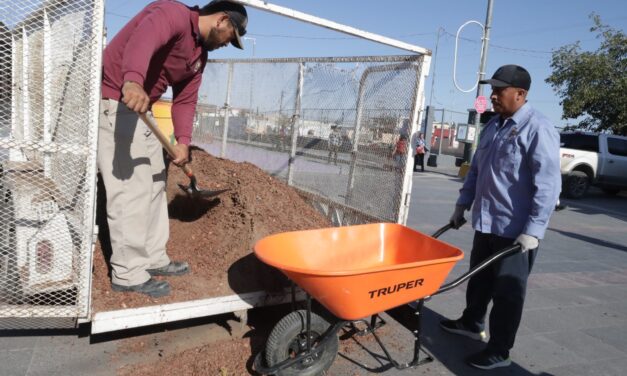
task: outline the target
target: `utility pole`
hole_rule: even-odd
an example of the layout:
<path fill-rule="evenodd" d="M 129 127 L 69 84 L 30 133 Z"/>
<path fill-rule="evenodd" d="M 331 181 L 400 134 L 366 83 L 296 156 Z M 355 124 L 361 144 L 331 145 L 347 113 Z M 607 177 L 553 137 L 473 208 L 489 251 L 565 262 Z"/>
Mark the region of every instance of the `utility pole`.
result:
<path fill-rule="evenodd" d="M 437 55 L 441 31 L 443 31 L 443 27 L 438 27 L 437 33 L 436 44 L 433 59 L 433 64 L 432 75 L 431 86 L 429 103 L 429 107 L 432 107 L 432 101 L 434 92 L 434 88 L 436 72 Z"/>
<path fill-rule="evenodd" d="M 485 71 L 489 44 L 492 19 L 493 4 L 493 0 L 488 0 L 488 3 L 483 37 L 482 50 L 479 69 L 479 81 L 483 80 L 485 76 Z M 480 114 L 475 112 L 475 115 L 472 124 L 474 124 L 476 128 L 476 133 L 470 150 L 468 162 L 471 162 L 478 144 L 480 118 Z M 477 92 L 476 97 L 483 95 L 483 84 L 479 83 L 477 87 Z"/>

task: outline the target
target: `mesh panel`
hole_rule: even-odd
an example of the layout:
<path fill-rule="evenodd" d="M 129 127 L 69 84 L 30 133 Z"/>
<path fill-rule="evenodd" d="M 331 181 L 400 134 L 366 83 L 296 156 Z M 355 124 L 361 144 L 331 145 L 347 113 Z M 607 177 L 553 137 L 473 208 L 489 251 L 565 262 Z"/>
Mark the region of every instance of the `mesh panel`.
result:
<path fill-rule="evenodd" d="M 418 56 L 368 57 L 210 61 L 204 74 L 193 142 L 213 154 L 239 161 L 251 162 L 307 193 L 308 197 L 318 197 L 326 214 L 332 217 L 331 206 L 343 207 L 344 212 L 361 213 L 371 221 L 398 221 L 403 195 L 403 182 L 411 162 L 411 135 L 419 114 L 415 111 L 423 58 Z M 401 135 L 408 136 L 408 155 L 394 156 L 395 146 Z M 335 222 L 343 224 L 356 221 L 343 219 Z M 302 65 L 302 90 L 298 87 Z"/>
<path fill-rule="evenodd" d="M 0 328 L 27 328 L 31 319 L 33 328 L 58 327 L 58 319 L 86 317 L 89 307 L 89 280 L 93 225 L 93 209 L 100 60 L 102 40 L 103 5 L 101 0 L 0 0 L 0 147 Z"/>

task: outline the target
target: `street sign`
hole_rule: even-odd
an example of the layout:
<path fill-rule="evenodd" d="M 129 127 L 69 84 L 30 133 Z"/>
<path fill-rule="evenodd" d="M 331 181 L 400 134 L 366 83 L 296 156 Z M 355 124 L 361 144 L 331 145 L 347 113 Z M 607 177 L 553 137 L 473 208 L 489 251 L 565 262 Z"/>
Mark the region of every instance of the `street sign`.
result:
<path fill-rule="evenodd" d="M 469 143 L 473 143 L 476 136 L 477 132 L 476 126 L 472 124 L 457 124 L 457 128 L 455 138 L 456 141 L 460 142 Z"/>
<path fill-rule="evenodd" d="M 479 96 L 475 99 L 474 106 L 474 107 L 477 111 L 477 113 L 481 114 L 485 112 L 487 108 L 487 98 L 484 96 Z"/>

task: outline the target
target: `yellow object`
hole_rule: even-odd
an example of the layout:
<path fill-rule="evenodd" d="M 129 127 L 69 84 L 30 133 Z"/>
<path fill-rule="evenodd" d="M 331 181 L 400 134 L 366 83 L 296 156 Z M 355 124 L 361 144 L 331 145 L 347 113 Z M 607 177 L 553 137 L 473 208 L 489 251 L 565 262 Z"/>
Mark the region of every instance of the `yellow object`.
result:
<path fill-rule="evenodd" d="M 168 100 L 159 100 L 152 105 L 152 112 L 156 122 L 161 132 L 169 139 L 171 144 L 175 145 L 176 141 L 174 136 L 174 132 L 171 112 L 172 102 Z"/>
<path fill-rule="evenodd" d="M 465 178 L 465 177 L 468 172 L 470 168 L 470 164 L 468 162 L 464 162 L 460 167 L 458 174 L 458 177 Z"/>

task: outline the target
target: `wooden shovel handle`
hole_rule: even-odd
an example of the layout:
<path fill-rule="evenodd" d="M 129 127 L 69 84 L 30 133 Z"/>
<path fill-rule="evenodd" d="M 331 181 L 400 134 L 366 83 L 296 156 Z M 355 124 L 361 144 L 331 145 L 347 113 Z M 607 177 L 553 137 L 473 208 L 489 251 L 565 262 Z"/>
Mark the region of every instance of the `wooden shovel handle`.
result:
<path fill-rule="evenodd" d="M 175 153 L 173 146 L 165 136 L 160 130 L 155 122 L 149 117 L 144 113 L 140 113 L 139 116 L 144 122 L 147 126 L 155 135 L 162 145 L 167 152 L 173 159 L 176 158 Z M 187 176 L 191 178 L 194 175 L 192 169 L 187 164 L 180 166 L 180 167 Z"/>

